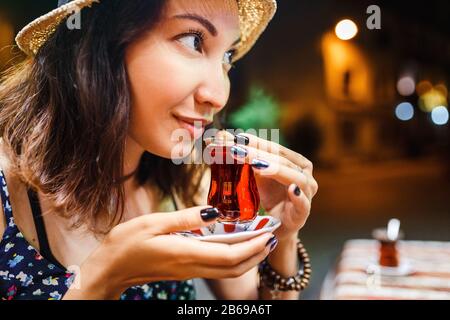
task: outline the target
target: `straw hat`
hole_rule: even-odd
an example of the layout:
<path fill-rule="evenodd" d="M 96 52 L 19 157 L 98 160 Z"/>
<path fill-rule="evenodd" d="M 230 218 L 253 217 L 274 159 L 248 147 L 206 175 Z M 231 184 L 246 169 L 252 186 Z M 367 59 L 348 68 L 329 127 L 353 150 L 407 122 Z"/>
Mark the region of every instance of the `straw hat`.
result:
<path fill-rule="evenodd" d="M 16 42 L 21 50 L 30 56 L 34 56 L 63 20 L 75 12 L 85 7 L 89 7 L 102 0 L 59 0 L 57 8 L 42 16 L 36 19 L 23 28 L 16 36 Z M 235 61 L 242 58 L 252 47 L 265 29 L 276 12 L 277 6 L 276 0 L 237 0 L 239 8 L 239 15 L 241 30 L 241 41 L 238 45 Z"/>

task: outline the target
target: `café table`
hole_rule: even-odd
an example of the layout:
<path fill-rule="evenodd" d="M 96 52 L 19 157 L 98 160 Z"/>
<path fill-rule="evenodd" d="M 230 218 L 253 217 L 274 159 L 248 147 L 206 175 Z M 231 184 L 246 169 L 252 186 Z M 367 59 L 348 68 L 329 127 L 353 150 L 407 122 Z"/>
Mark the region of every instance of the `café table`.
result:
<path fill-rule="evenodd" d="M 399 241 L 397 245 L 399 264 L 399 268 L 380 268 L 378 263 L 379 255 L 379 244 L 377 240 L 355 239 L 346 242 L 334 267 L 328 273 L 323 284 L 320 298 L 327 300 L 450 300 L 450 242 L 420 241 Z"/>

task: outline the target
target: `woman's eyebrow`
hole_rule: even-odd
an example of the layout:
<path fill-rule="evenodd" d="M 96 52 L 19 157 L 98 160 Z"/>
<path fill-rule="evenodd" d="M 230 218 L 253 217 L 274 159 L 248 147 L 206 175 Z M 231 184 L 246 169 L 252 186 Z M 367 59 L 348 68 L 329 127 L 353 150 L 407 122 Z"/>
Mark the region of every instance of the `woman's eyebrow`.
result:
<path fill-rule="evenodd" d="M 218 35 L 218 32 L 216 28 L 210 21 L 203 17 L 199 15 L 195 14 L 180 14 L 182 15 L 177 15 L 173 16 L 173 18 L 182 19 L 188 19 L 196 21 L 203 25 L 210 33 L 211 35 L 216 36 Z"/>
<path fill-rule="evenodd" d="M 207 19 L 199 15 L 195 14 L 179 14 L 181 15 L 176 15 L 172 17 L 172 18 L 193 20 L 201 24 L 208 30 L 211 35 L 215 36 L 219 35 L 216 27 Z M 241 41 L 241 38 L 239 38 L 231 45 L 233 46 L 237 44 Z"/>

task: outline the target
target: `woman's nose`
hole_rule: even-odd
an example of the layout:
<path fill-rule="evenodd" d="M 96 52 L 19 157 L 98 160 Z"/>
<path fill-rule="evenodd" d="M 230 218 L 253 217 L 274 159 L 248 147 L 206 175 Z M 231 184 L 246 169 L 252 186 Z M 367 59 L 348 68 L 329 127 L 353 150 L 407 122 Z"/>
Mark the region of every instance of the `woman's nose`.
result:
<path fill-rule="evenodd" d="M 205 72 L 202 80 L 195 93 L 195 98 L 198 103 L 202 105 L 208 105 L 213 108 L 218 109 L 217 112 L 225 106 L 228 100 L 230 91 L 230 82 L 227 74 L 221 65 L 220 70 L 210 70 Z"/>

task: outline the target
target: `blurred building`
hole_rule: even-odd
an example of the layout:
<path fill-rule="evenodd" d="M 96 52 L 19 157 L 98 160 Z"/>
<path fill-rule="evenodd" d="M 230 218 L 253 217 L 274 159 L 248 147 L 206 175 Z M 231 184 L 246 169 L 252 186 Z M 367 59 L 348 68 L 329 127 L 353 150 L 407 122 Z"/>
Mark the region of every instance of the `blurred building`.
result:
<path fill-rule="evenodd" d="M 445 98 L 441 105 L 448 107 L 448 96 L 447 89 L 450 83 L 450 37 L 445 15 L 450 10 L 450 4 L 443 1 L 430 1 L 427 5 L 411 4 L 404 1 L 394 4 L 384 1 L 379 2 L 381 13 L 381 30 L 370 30 L 365 26 L 369 15 L 365 11 L 371 3 L 364 1 L 321 1 L 317 3 L 287 0 L 280 3 L 280 11 L 253 54 L 253 59 L 243 62 L 248 83 L 259 83 L 279 99 L 284 116 L 281 127 L 290 137 L 291 146 L 314 159 L 322 166 L 340 165 L 363 161 L 376 161 L 404 157 L 412 157 L 442 152 L 450 140 L 449 125 L 439 126 L 431 121 L 431 110 L 440 104 L 436 102 L 427 112 L 420 107 L 420 98 L 416 88 L 419 83 L 426 81 L 441 88 Z M 337 22 L 347 17 L 355 21 L 359 29 L 356 37 L 346 41 L 338 38 L 334 29 Z M 413 90 L 407 94 L 401 95 L 398 81 L 406 77 L 412 81 Z M 413 107 L 413 117 L 399 119 L 405 111 L 396 107 L 403 102 Z M 313 139 L 315 146 L 306 141 Z"/>

